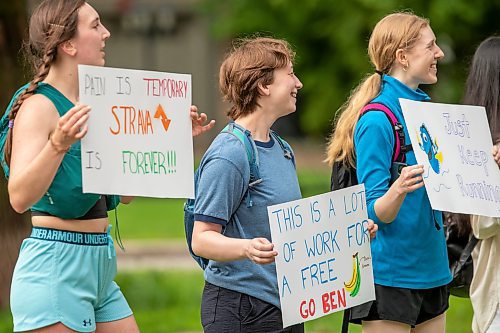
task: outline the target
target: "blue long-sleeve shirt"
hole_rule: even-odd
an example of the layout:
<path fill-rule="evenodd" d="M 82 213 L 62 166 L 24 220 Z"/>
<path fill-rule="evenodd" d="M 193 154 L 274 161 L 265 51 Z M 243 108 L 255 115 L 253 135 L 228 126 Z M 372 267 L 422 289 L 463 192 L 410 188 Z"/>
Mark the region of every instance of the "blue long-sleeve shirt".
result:
<path fill-rule="evenodd" d="M 357 175 L 359 183 L 365 183 L 368 216 L 379 225 L 379 230 L 372 244 L 372 252 L 375 283 L 387 286 L 416 289 L 426 289 L 444 285 L 451 281 L 451 274 L 449 270 L 445 238 L 442 226 L 442 212 L 432 210 L 425 187 L 407 194 L 394 221 L 389 224 L 382 222 L 375 213 L 374 207 L 375 201 L 385 194 L 390 186 L 392 157 L 395 143 L 394 132 L 391 124 L 383 112 L 371 111 L 362 116 L 356 125 L 354 139 L 356 153 Z M 414 90 L 389 75 L 384 75 L 381 92 L 372 102 L 381 103 L 389 107 L 404 127 L 406 143 L 410 144 L 410 140 L 398 98 L 404 98 L 419 101 L 431 100 L 421 89 Z M 406 152 L 406 164 L 416 165 L 414 151 Z"/>

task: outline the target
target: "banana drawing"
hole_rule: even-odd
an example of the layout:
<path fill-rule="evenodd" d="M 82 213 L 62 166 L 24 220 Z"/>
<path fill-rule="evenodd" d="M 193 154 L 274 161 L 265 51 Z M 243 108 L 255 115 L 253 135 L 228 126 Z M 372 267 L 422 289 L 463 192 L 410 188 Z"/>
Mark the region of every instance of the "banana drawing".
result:
<path fill-rule="evenodd" d="M 358 253 L 354 253 L 352 261 L 353 261 L 353 271 L 350 282 L 344 282 L 345 289 L 349 292 L 351 297 L 355 297 L 358 293 L 360 288 L 361 280 L 360 270 L 359 263 Z"/>

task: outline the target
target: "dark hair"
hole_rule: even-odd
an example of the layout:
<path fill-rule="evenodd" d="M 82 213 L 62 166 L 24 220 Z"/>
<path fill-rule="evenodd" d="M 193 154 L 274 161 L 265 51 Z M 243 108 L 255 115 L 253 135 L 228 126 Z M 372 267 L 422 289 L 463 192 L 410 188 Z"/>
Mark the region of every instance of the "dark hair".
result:
<path fill-rule="evenodd" d="M 87 2 L 84 0 L 44 0 L 34 11 L 30 19 L 29 28 L 29 40 L 24 46 L 24 50 L 33 67 L 34 72 L 34 76 L 27 89 L 20 94 L 10 110 L 9 117 L 12 124 L 23 102 L 33 94 L 38 84 L 45 79 L 51 66 L 55 61 L 57 57 L 57 47 L 62 43 L 74 37 L 77 31 L 78 17 L 78 9 Z M 12 128 L 10 128 L 7 137 L 4 150 L 6 164 L 10 164 L 10 160 L 12 145 Z"/>
<path fill-rule="evenodd" d="M 224 99 L 233 105 L 227 114 L 230 118 L 234 120 L 241 116 L 252 113 L 258 105 L 257 99 L 259 95 L 258 84 L 267 85 L 272 84 L 274 79 L 274 70 L 286 67 L 289 61 L 293 63 L 295 55 L 290 46 L 287 42 L 283 40 L 264 37 L 258 37 L 250 39 L 241 39 L 236 42 L 234 48 L 226 57 L 221 66 L 219 76 L 219 86 Z"/>
<path fill-rule="evenodd" d="M 500 83 L 500 36 L 492 36 L 483 41 L 477 48 L 473 57 L 465 87 L 464 104 L 485 106 L 494 145 L 500 142 Z"/>

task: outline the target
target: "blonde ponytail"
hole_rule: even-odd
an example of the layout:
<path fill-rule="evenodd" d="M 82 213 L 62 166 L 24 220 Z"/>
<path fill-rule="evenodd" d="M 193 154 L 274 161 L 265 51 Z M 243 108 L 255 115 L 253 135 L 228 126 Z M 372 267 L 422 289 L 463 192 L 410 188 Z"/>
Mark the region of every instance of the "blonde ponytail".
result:
<path fill-rule="evenodd" d="M 362 108 L 380 93 L 382 74 L 390 74 L 395 61 L 396 51 L 400 49 L 409 50 L 419 38 L 421 29 L 429 25 L 429 21 L 425 19 L 408 12 L 400 12 L 388 15 L 377 23 L 371 35 L 368 47 L 368 52 L 371 62 L 375 68 L 375 73 L 367 75 L 363 80 L 352 92 L 347 102 L 336 112 L 340 115 L 333 132 L 330 136 L 327 149 L 325 162 L 331 165 L 336 161 L 340 161 L 355 168 L 354 133 L 355 127 L 359 118 L 359 114 Z"/>

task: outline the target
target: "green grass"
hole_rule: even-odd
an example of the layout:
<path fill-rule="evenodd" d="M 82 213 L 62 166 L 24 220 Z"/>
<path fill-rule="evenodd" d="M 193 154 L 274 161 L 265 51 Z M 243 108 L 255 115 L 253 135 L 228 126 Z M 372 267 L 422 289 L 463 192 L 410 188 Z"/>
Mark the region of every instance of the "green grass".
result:
<path fill-rule="evenodd" d="M 147 333 L 192 332 L 202 332 L 200 321 L 200 303 L 203 285 L 203 278 L 201 270 L 181 271 L 155 272 L 149 271 L 118 274 L 117 281 L 134 311 L 135 317 L 142 332 Z M 450 297 L 450 308 L 447 314 L 447 327 L 446 332 L 453 333 L 471 333 L 472 310 L 469 299 Z M 340 332 L 342 313 L 336 313 L 306 323 L 306 332 L 311 333 L 331 333 Z M 0 311 L 0 332 L 12 332 L 10 313 Z M 361 333 L 361 326 L 351 325 L 349 331 L 353 333 Z"/>
<path fill-rule="evenodd" d="M 121 205 L 117 208 L 120 233 L 123 239 L 184 239 L 183 211 L 184 199 L 168 199 L 142 198 L 138 197 L 131 203 L 127 205 Z M 329 191 L 329 174 L 323 172 L 303 170 L 299 172 L 299 180 L 303 197 L 311 196 Z M 110 214 L 110 220 L 114 225 L 115 221 L 115 214 L 113 210 Z"/>
<path fill-rule="evenodd" d="M 121 205 L 117 208 L 120 233 L 123 239 L 180 239 L 184 237 L 183 210 L 184 199 L 168 199 L 142 198 L 138 197 L 131 203 L 127 205 Z M 109 216 L 111 223 L 115 224 L 115 214 L 113 210 Z"/>
<path fill-rule="evenodd" d="M 204 282 L 201 270 L 190 272 L 183 271 L 155 272 L 142 272 L 119 274 L 117 281 L 127 298 L 134 312 L 135 317 L 142 332 L 150 333 L 200 331 L 200 300 Z"/>
<path fill-rule="evenodd" d="M 10 312 L 5 310 L 1 310 L 3 311 L 0 311 L 0 332 L 13 332 L 12 319 Z"/>
<path fill-rule="evenodd" d="M 163 272 L 144 272 L 120 274 L 117 280 L 134 311 L 139 326 L 143 332 L 151 333 L 184 332 L 201 332 L 200 317 L 200 303 L 203 285 L 203 278 L 201 270 L 190 272 L 183 271 Z M 446 332 L 455 333 L 471 333 L 472 310 L 469 299 L 450 297 L 450 308 L 447 314 L 447 327 Z M 335 313 L 306 323 L 306 331 L 310 333 L 325 333 L 340 332 L 342 317 L 342 313 Z M 356 325 L 350 325 L 349 332 L 354 333 L 361 333 L 361 327 Z"/>

